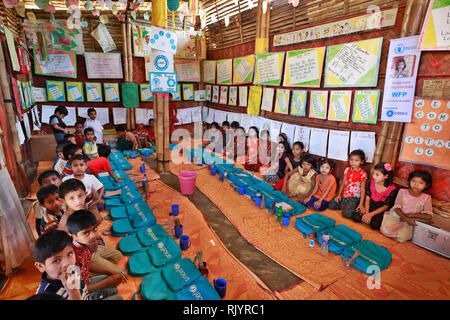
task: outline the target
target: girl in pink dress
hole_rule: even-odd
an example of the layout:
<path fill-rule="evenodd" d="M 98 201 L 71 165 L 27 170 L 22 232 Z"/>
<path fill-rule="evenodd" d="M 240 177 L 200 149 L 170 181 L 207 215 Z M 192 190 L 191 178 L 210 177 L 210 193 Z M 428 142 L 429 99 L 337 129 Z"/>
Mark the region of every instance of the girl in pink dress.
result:
<path fill-rule="evenodd" d="M 416 219 L 423 220 L 430 220 L 432 217 L 432 201 L 431 196 L 423 192 L 432 187 L 432 180 L 431 176 L 428 172 L 421 170 L 416 170 L 411 172 L 408 178 L 409 189 L 401 189 L 398 193 L 394 205 L 390 211 L 385 213 L 381 226 L 380 231 L 386 236 L 394 239 L 401 243 L 410 240 L 412 237 Z"/>

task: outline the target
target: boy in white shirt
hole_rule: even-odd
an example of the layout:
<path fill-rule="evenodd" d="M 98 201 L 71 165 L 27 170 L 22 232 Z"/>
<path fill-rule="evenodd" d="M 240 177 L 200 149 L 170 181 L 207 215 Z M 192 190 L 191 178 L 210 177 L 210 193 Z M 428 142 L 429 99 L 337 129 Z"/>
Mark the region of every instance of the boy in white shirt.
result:
<path fill-rule="evenodd" d="M 94 131 L 94 135 L 95 133 L 96 140 L 95 140 L 97 144 L 103 144 L 103 127 L 102 123 L 98 120 L 96 119 L 97 115 L 96 110 L 93 108 L 89 108 L 87 112 L 89 117 L 90 118 L 87 118 L 84 124 L 84 129 L 88 128 L 92 128 Z"/>

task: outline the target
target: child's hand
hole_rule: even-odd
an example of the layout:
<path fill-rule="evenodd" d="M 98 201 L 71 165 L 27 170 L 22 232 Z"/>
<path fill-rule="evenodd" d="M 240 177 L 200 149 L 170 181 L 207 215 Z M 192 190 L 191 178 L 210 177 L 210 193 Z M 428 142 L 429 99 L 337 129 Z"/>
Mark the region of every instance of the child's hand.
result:
<path fill-rule="evenodd" d="M 373 216 L 373 214 L 369 212 L 369 213 L 364 214 L 362 217 L 362 221 L 367 224 L 369 224 L 371 220 L 371 219 Z"/>
<path fill-rule="evenodd" d="M 306 203 L 310 201 L 311 200 L 311 196 L 309 196 L 303 201 Z"/>
<path fill-rule="evenodd" d="M 120 273 L 117 273 L 110 276 L 106 279 L 108 286 L 114 286 L 112 287 L 119 285 L 119 284 L 127 282 L 127 278 L 124 274 Z"/>
<path fill-rule="evenodd" d="M 356 210 L 359 210 L 361 214 L 364 214 L 365 213 L 365 209 L 364 205 L 360 204 L 357 208 Z"/>
<path fill-rule="evenodd" d="M 334 198 L 335 202 L 340 202 L 342 197 L 343 196 L 339 195 Z"/>
<path fill-rule="evenodd" d="M 321 207 L 322 202 L 323 201 L 319 199 L 319 201 L 318 199 L 315 203 L 314 201 L 314 207 L 317 209 Z"/>
<path fill-rule="evenodd" d="M 124 178 L 125 177 L 120 177 L 118 180 L 118 182 L 121 182 Z"/>
<path fill-rule="evenodd" d="M 410 225 L 412 226 L 416 226 L 415 219 L 413 218 L 406 218 L 406 222 Z"/>

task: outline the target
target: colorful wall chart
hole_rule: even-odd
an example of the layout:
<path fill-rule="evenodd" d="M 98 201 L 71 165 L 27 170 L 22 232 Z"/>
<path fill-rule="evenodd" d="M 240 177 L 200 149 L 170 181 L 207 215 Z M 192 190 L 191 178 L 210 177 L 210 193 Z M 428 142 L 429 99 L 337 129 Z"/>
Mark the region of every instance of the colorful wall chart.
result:
<path fill-rule="evenodd" d="M 306 115 L 307 90 L 293 90 L 292 93 L 291 108 L 290 113 L 291 115 L 305 117 Z"/>
<path fill-rule="evenodd" d="M 47 89 L 47 93 L 48 101 L 65 101 L 65 93 L 64 82 L 60 81 L 55 81 L 47 80 L 46 83 Z"/>
<path fill-rule="evenodd" d="M 239 89 L 239 106 L 242 107 L 247 107 L 248 97 L 248 87 L 246 86 L 240 86 Z"/>
<path fill-rule="evenodd" d="M 277 89 L 276 95 L 275 110 L 276 113 L 288 114 L 289 106 L 289 104 L 290 90 L 282 89 Z"/>
<path fill-rule="evenodd" d="M 54 27 L 55 25 L 55 30 L 51 32 L 52 36 L 52 48 L 60 50 L 64 50 L 73 51 L 79 54 L 83 54 L 85 50 L 84 46 L 82 29 L 72 28 L 68 28 L 67 20 L 58 20 L 53 22 Z"/>
<path fill-rule="evenodd" d="M 108 102 L 116 102 L 120 101 L 119 88 L 118 83 L 103 83 L 104 90 L 105 96 L 105 101 Z"/>
<path fill-rule="evenodd" d="M 328 95 L 328 91 L 311 91 L 309 113 L 309 117 L 311 118 L 326 119 L 327 117 Z"/>
<path fill-rule="evenodd" d="M 351 101 L 352 91 L 331 91 L 330 96 L 330 106 L 328 114 L 328 120 L 341 121 L 349 122 L 349 118 Z"/>
<path fill-rule="evenodd" d="M 325 72 L 325 82 L 324 87 L 377 87 L 378 75 L 383 37 L 373 39 L 365 40 L 335 45 L 327 47 L 327 54 Z"/>
<path fill-rule="evenodd" d="M 377 120 L 379 100 L 380 96 L 380 90 L 356 90 L 354 99 L 353 108 L 352 121 L 354 122 L 363 123 L 376 124 Z"/>
<path fill-rule="evenodd" d="M 217 60 L 216 62 L 217 76 L 217 84 L 232 84 L 232 64 L 233 60 L 231 59 L 226 59 L 224 60 Z"/>
<path fill-rule="evenodd" d="M 183 84 L 183 100 L 194 100 L 194 85 L 192 84 Z"/>
<path fill-rule="evenodd" d="M 177 87 L 177 92 L 175 93 L 171 93 L 171 101 L 181 101 L 181 84 L 178 84 Z"/>
<path fill-rule="evenodd" d="M 77 78 L 76 54 L 72 51 L 67 51 L 48 49 L 48 61 L 42 61 L 39 53 L 33 47 L 34 59 L 34 73 L 40 75 L 54 76 L 61 77 L 73 78 Z"/>
<path fill-rule="evenodd" d="M 255 116 L 258 116 L 260 112 L 261 101 L 262 93 L 262 87 L 260 86 L 250 86 L 248 97 L 248 101 L 247 114 Z"/>
<path fill-rule="evenodd" d="M 282 70 L 284 59 L 285 52 L 275 52 L 277 53 L 272 53 L 256 54 L 255 71 L 254 84 L 263 85 L 269 85 L 280 86 L 282 74 Z"/>
<path fill-rule="evenodd" d="M 86 85 L 86 89 L 87 101 L 92 102 L 101 102 L 102 100 L 102 96 L 101 83 L 87 82 L 84 84 Z"/>
<path fill-rule="evenodd" d="M 66 82 L 67 96 L 67 101 L 84 101 L 83 83 L 81 82 Z"/>
<path fill-rule="evenodd" d="M 418 50 L 450 50 L 450 0 L 431 0 L 428 9 L 420 36 L 418 46 Z"/>
<path fill-rule="evenodd" d="M 219 104 L 227 104 L 228 91 L 228 87 L 226 86 L 221 86 L 220 89 L 220 95 Z"/>
<path fill-rule="evenodd" d="M 238 91 L 238 87 L 236 86 L 230 86 L 229 91 L 229 99 L 228 104 L 231 106 L 235 106 L 237 105 Z"/>
<path fill-rule="evenodd" d="M 253 81 L 253 77 L 255 62 L 255 57 L 253 54 L 244 57 L 234 58 L 233 61 L 233 84 L 239 84 L 250 83 Z"/>
<path fill-rule="evenodd" d="M 195 60 L 175 60 L 175 71 L 177 74 L 179 83 L 180 82 L 200 82 L 200 62 Z"/>
<path fill-rule="evenodd" d="M 207 60 L 203 61 L 203 80 L 206 84 L 207 83 L 215 84 L 216 78 L 216 61 L 212 60 L 210 61 Z"/>
<path fill-rule="evenodd" d="M 147 83 L 143 83 L 145 84 L 140 84 L 140 98 L 142 102 L 146 102 L 153 101 L 153 96 L 151 91 L 150 90 L 150 85 Z"/>
<path fill-rule="evenodd" d="M 450 157 L 450 130 L 449 119 L 450 99 L 437 99 L 416 97 L 414 103 L 412 121 L 407 124 L 402 145 L 402 149 L 398 160 L 403 161 L 435 166 L 441 168 L 450 169 L 450 163 L 448 160 Z"/>
<path fill-rule="evenodd" d="M 132 28 L 133 38 L 133 50 L 134 56 L 140 57 L 149 56 L 151 51 L 150 42 L 150 27 L 143 26 L 135 24 L 131 24 Z"/>
<path fill-rule="evenodd" d="M 321 81 L 323 64 L 324 60 L 325 46 L 317 48 L 293 51 L 288 51 L 286 54 L 286 59 L 283 86 L 290 86 L 294 87 L 298 86 L 307 87 L 320 87 Z"/>

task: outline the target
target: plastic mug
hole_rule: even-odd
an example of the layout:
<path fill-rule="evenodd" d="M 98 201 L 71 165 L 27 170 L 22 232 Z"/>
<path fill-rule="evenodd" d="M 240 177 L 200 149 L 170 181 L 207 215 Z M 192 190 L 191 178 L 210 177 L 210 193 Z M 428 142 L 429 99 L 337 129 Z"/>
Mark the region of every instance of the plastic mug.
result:
<path fill-rule="evenodd" d="M 148 150 L 145 151 L 145 156 L 148 157 L 149 157 L 150 153 L 150 151 Z"/>
<path fill-rule="evenodd" d="M 146 171 L 145 165 L 141 165 L 140 167 L 140 171 L 141 173 L 145 173 Z"/>
<path fill-rule="evenodd" d="M 219 172 L 219 178 L 222 182 L 223 178 L 223 172 Z"/>
<path fill-rule="evenodd" d="M 283 216 L 282 220 L 283 226 L 288 226 L 290 222 L 290 215 L 288 214 L 283 214 Z"/>
<path fill-rule="evenodd" d="M 180 238 L 183 234 L 183 225 L 179 225 L 181 226 L 179 228 L 175 227 L 174 228 L 174 234 L 175 238 Z"/>
<path fill-rule="evenodd" d="M 218 170 L 214 167 L 212 168 L 211 169 L 211 173 L 214 177 L 216 174 L 216 170 Z"/>
<path fill-rule="evenodd" d="M 180 238 L 180 246 L 181 250 L 187 250 L 191 245 L 191 241 L 190 241 L 188 236 L 186 235 L 182 235 Z"/>
<path fill-rule="evenodd" d="M 221 298 L 224 298 L 226 293 L 226 291 L 227 281 L 224 279 L 213 279 L 214 287 Z"/>
<path fill-rule="evenodd" d="M 240 185 L 239 188 L 239 193 L 240 195 L 244 195 L 245 193 L 245 186 L 244 185 Z"/>
<path fill-rule="evenodd" d="M 260 197 L 255 197 L 254 201 L 255 201 L 256 206 L 260 206 L 261 204 L 262 198 Z"/>
<path fill-rule="evenodd" d="M 177 204 L 173 204 L 172 207 L 172 212 L 173 216 L 177 216 L 179 213 L 179 205 Z"/>

